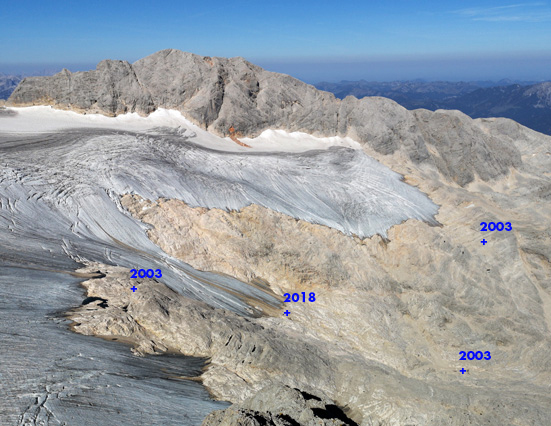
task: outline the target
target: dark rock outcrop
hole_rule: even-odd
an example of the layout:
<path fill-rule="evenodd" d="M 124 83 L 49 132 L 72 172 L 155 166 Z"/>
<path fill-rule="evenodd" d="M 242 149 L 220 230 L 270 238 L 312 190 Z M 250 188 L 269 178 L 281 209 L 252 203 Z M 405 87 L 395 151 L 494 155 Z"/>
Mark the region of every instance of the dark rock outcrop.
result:
<path fill-rule="evenodd" d="M 205 418 L 202 426 L 230 426 L 237 425 L 264 426 L 312 426 L 316 425 L 329 426 L 358 426 L 356 422 L 348 418 L 342 410 L 331 401 L 284 385 L 275 385 L 265 387 L 254 396 L 239 404 L 235 404 L 225 410 L 215 411 Z"/>

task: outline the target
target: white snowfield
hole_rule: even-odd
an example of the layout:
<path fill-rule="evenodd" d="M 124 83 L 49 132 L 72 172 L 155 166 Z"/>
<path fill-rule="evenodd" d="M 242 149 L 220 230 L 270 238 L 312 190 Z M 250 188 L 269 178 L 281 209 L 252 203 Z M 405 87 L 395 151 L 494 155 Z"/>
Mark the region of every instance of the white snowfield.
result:
<path fill-rule="evenodd" d="M 400 176 L 363 153 L 353 141 L 339 138 L 319 138 L 270 130 L 255 139 L 244 141 L 254 147 L 249 149 L 210 134 L 188 122 L 179 112 L 161 110 L 146 118 L 130 115 L 113 118 L 54 110 L 47 107 L 12 108 L 0 113 L 0 322 L 7 327 L 0 343 L 0 408 L 10 424 L 45 421 L 55 412 L 56 424 L 108 425 L 116 418 L 120 424 L 168 424 L 176 415 L 185 424 L 198 424 L 207 413 L 226 404 L 212 402 L 200 384 L 189 382 L 184 388 L 177 383 L 159 380 L 157 366 L 168 370 L 176 376 L 189 376 L 203 364 L 195 360 L 128 361 L 129 353 L 111 343 L 72 334 L 58 314 L 83 302 L 77 279 L 66 276 L 84 263 L 96 262 L 128 268 L 163 269 L 160 281 L 179 293 L 243 315 L 258 315 L 244 299 L 275 305 L 279 303 L 272 295 L 227 276 L 201 272 L 161 251 L 146 235 L 147 227 L 127 213 L 120 204 L 120 195 L 134 193 L 148 199 L 177 198 L 193 206 L 236 210 L 254 203 L 315 223 L 333 227 L 345 233 L 365 237 L 385 233 L 392 226 L 410 218 L 432 222 L 438 208 L 423 193 L 401 181 Z M 127 400 L 135 400 L 138 391 L 143 409 L 129 406 Z M 71 395 L 86 395 L 86 404 L 71 399 Z M 93 416 L 88 416 L 89 404 L 100 407 Z"/>
<path fill-rule="evenodd" d="M 317 149 L 327 149 L 333 146 L 341 146 L 356 149 L 361 149 L 360 144 L 349 137 L 317 137 L 301 132 L 294 132 L 290 133 L 282 130 L 267 130 L 255 138 L 245 138 L 239 139 L 252 148 L 239 146 L 229 138 L 220 138 L 206 131 L 185 118 L 179 111 L 160 108 L 148 116 L 143 117 L 136 113 L 129 113 L 113 117 L 109 117 L 99 114 L 80 114 L 72 111 L 58 110 L 48 106 L 34 106 L 30 107 L 16 107 L 7 109 L 18 114 L 5 121 L 0 115 L 0 130 L 4 133 L 12 132 L 19 133 L 35 133 L 48 132 L 79 128 L 96 129 L 109 129 L 140 132 L 156 127 L 185 128 L 197 135 L 197 142 L 208 148 L 234 152 L 265 151 L 300 152 Z"/>

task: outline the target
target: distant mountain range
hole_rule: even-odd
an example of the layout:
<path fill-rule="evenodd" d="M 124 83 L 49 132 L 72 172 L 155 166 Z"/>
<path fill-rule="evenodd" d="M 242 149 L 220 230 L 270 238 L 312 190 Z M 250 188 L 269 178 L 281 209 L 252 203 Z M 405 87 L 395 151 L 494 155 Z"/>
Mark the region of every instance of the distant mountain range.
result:
<path fill-rule="evenodd" d="M 21 76 L 0 74 L 0 99 L 7 99 L 15 89 L 21 80 L 22 78 Z"/>
<path fill-rule="evenodd" d="M 423 108 L 431 110 L 444 109 L 457 109 L 474 118 L 491 117 L 502 117 L 509 118 L 537 131 L 547 134 L 551 134 L 551 82 L 536 83 L 532 82 L 521 82 L 506 80 L 495 82 L 482 81 L 478 82 L 433 82 L 417 81 L 373 82 L 361 81 L 342 81 L 338 83 L 321 82 L 315 86 L 320 89 L 331 92 L 341 99 L 349 95 L 359 98 L 367 96 L 378 96 L 390 98 L 408 109 L 414 109 Z"/>
<path fill-rule="evenodd" d="M 244 137 L 255 137 L 270 129 L 309 133 L 318 136 L 351 136 L 357 143 L 369 145 L 376 153 L 390 155 L 402 147 L 406 156 L 416 163 L 429 162 L 447 178 L 463 186 L 480 176 L 484 181 L 506 173 L 519 162 L 520 154 L 507 151 L 508 145 L 497 150 L 491 137 L 470 119 L 454 112 L 436 113 L 427 110 L 407 111 L 388 98 L 374 97 L 336 99 L 334 95 L 286 75 L 267 71 L 239 57 L 231 58 L 205 57 L 172 49 L 166 49 L 130 64 L 126 61 L 104 60 L 93 71 L 73 73 L 66 69 L 52 76 L 28 77 L 21 81 L 7 101 L 7 106 L 18 107 L 49 104 L 55 108 L 114 116 L 127 113 L 137 113 L 144 116 L 160 109 L 178 110 L 190 121 L 215 135 L 224 137 L 232 135 L 232 128 Z M 447 93 L 444 98 L 450 95 L 449 83 L 428 83 L 442 86 L 439 90 Z M 476 137 L 476 142 L 463 140 L 466 128 Z M 433 92 L 428 86 L 414 82 L 415 90 Z M 437 143 L 444 133 L 449 143 Z M 509 136 L 499 133 L 502 139 Z M 489 161 L 493 168 L 486 167 Z M 486 155 L 474 155 L 480 152 Z"/>

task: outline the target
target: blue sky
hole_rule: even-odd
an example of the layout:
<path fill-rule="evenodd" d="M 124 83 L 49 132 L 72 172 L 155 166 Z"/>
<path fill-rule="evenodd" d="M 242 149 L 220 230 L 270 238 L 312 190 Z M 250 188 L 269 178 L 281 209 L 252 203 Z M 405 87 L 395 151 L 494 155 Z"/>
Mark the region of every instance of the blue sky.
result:
<path fill-rule="evenodd" d="M 269 69 L 288 73 L 308 81 L 351 79 L 383 80 L 424 78 L 431 79 L 467 80 L 508 78 L 534 80 L 551 79 L 551 4 L 547 2 L 487 1 L 420 1 L 406 0 L 325 2 L 304 0 L 254 1 L 119 1 L 34 1 L 18 0 L 3 5 L 1 10 L 0 41 L 0 71 L 55 69 L 63 64 L 74 69 L 93 67 L 101 59 L 123 59 L 133 61 L 164 48 L 174 48 L 210 56 L 242 56 Z"/>

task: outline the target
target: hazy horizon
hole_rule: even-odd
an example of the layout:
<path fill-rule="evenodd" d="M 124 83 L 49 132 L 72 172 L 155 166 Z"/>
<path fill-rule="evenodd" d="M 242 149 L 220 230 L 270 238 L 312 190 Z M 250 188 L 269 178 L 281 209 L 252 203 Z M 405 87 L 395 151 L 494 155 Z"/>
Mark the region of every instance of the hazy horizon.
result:
<path fill-rule="evenodd" d="M 456 81 L 500 80 L 504 79 L 538 81 L 550 79 L 551 59 L 551 5 L 546 2 L 503 2 L 492 0 L 438 2 L 433 0 L 421 3 L 399 0 L 392 2 L 366 2 L 351 0 L 344 7 L 324 2 L 280 0 L 276 3 L 245 0 L 228 3 L 221 0 L 191 4 L 168 0 L 160 7 L 156 3 L 123 0 L 114 3 L 103 0 L 93 2 L 57 3 L 30 1 L 14 2 L 4 9 L 0 37 L 10 42 L 0 44 L 0 72 L 28 74 L 65 67 L 72 70 L 91 70 L 102 59 L 119 59 L 131 62 L 165 48 L 174 48 L 207 56 L 241 56 L 269 70 L 286 73 L 309 83 L 324 81 L 357 80 L 385 81 L 418 79 Z"/>
<path fill-rule="evenodd" d="M 330 61 L 321 59 L 301 60 L 258 58 L 246 58 L 247 60 L 268 70 L 287 74 L 311 84 L 323 82 L 357 81 L 361 80 L 378 82 L 423 80 L 428 82 L 439 81 L 460 82 L 490 81 L 495 82 L 503 80 L 534 82 L 551 80 L 551 54 L 529 55 L 525 54 L 505 57 L 489 56 L 482 58 L 476 56 L 448 57 L 383 57 L 368 59 L 335 59 Z M 10 64 L 0 63 L 0 74 L 29 76 L 36 75 L 51 75 L 65 68 L 73 72 L 93 70 L 99 61 L 84 63 L 34 63 Z M 141 58 L 131 58 L 111 57 L 107 59 L 127 60 L 131 63 Z M 519 61 L 527 66 L 519 73 L 516 69 Z"/>

